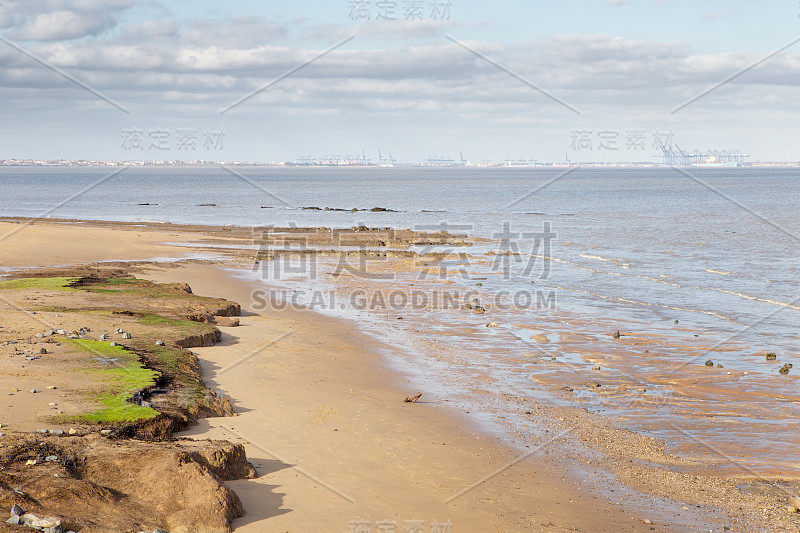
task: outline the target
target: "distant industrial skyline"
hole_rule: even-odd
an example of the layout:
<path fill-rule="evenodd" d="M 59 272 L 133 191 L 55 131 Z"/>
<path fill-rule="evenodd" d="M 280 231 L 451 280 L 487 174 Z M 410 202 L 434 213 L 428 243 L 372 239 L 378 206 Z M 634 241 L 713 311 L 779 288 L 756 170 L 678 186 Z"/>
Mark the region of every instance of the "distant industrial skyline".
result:
<path fill-rule="evenodd" d="M 235 0 L 221 4 L 207 1 L 65 0 L 11 0 L 0 4 L 0 92 L 5 103 L 0 111 L 0 159 L 25 159 L 290 161 L 310 155 L 367 153 L 378 165 L 378 149 L 404 162 L 464 157 L 471 161 L 660 161 L 664 139 L 685 150 L 732 150 L 749 154 L 753 161 L 800 161 L 796 140 L 798 124 L 797 91 L 800 80 L 800 4 L 786 1 L 761 5 L 743 0 L 570 0 L 561 2 L 511 0 L 492 7 L 476 0 L 326 0 L 289 4 Z"/>

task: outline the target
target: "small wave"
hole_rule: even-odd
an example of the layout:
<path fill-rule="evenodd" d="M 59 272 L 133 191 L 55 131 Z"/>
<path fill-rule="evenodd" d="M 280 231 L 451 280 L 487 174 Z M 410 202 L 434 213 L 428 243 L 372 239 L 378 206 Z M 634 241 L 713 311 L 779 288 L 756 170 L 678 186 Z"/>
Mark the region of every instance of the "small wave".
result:
<path fill-rule="evenodd" d="M 157 224 L 168 224 L 166 223 L 168 222 L 159 220 L 145 219 L 141 218 L 137 220 L 140 221 L 138 222 Z"/>
<path fill-rule="evenodd" d="M 622 267 L 626 269 L 630 268 L 630 264 L 620 259 L 612 258 L 607 258 L 600 256 L 583 253 L 579 256 L 587 259 L 593 259 L 599 261 L 612 263 Z"/>
<path fill-rule="evenodd" d="M 681 285 L 679 284 L 670 282 L 660 278 L 655 278 L 647 276 L 644 276 L 638 275 L 637 278 L 648 280 L 655 282 L 664 284 L 676 287 L 681 287 Z"/>
<path fill-rule="evenodd" d="M 708 273 L 726 276 L 734 275 L 733 274 L 732 272 L 714 269 L 706 269 L 704 268 L 703 270 Z"/>
<path fill-rule="evenodd" d="M 748 300 L 755 301 L 788 308 L 795 310 L 800 310 L 800 306 L 791 303 L 768 299 L 758 297 L 742 293 L 715 288 L 698 287 L 698 289 L 705 290 L 711 290 L 740 297 Z"/>

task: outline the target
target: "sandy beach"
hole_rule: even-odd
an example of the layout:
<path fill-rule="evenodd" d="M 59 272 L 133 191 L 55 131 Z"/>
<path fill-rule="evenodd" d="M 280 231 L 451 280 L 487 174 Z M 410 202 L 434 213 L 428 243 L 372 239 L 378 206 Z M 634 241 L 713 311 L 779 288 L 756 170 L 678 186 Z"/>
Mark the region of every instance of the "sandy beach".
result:
<path fill-rule="evenodd" d="M 130 261 L 136 277 L 160 283 L 188 283 L 194 294 L 237 302 L 243 307 L 239 327 L 221 327 L 222 343 L 191 350 L 199 357 L 205 384 L 231 402 L 235 416 L 204 418 L 179 436 L 242 443 L 259 477 L 225 483 L 241 498 L 245 515 L 233 522 L 234 531 L 475 531 L 657 531 L 760 530 L 750 507 L 734 500 L 730 483 L 656 469 L 646 464 L 646 453 L 662 454 L 653 441 L 620 432 L 604 421 L 589 423 L 587 414 L 554 411 L 552 416 L 585 429 L 569 436 L 556 424 L 547 438 L 513 447 L 447 406 L 448 398 L 425 394 L 414 404 L 402 400 L 421 392 L 411 378 L 389 365 L 381 353 L 394 349 L 359 331 L 353 323 L 301 309 L 252 309 L 252 294 L 259 286 L 246 271 L 251 265 L 241 258 L 154 263 L 153 258 L 182 258 L 198 251 L 164 243 L 208 240 L 208 233 L 94 224 L 0 223 L 0 234 L 11 234 L 0 253 L 0 266 L 10 268 L 80 265 L 100 261 Z M 756 495 L 752 502 L 777 531 L 792 526 L 780 495 Z M 30 431 L 35 409 L 5 409 L 3 424 Z M 575 450 L 575 435 L 596 453 L 593 461 Z M 41 386 L 34 375 L 25 387 Z M 549 405 L 530 407 L 549 411 Z M 783 511 L 782 522 L 773 518 Z"/>

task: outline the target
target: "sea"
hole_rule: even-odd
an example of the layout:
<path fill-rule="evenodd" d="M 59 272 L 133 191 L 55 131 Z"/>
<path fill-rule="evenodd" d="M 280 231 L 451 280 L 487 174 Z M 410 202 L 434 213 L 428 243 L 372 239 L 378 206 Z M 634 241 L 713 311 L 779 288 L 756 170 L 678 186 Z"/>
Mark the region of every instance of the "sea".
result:
<path fill-rule="evenodd" d="M 301 268 L 254 267 L 251 273 L 284 296 L 288 304 L 302 304 L 322 313 L 345 318 L 396 349 L 386 353 L 388 363 L 407 373 L 426 395 L 443 398 L 493 432 L 519 440 L 543 430 L 523 414 L 529 404 L 547 402 L 614 418 L 620 425 L 666 441 L 668 452 L 739 476 L 794 477 L 799 475 L 800 396 L 797 379 L 800 372 L 800 170 L 787 168 L 299 168 L 238 166 L 231 168 L 0 167 L 0 216 L 239 226 L 253 228 L 256 235 L 270 227 L 383 228 L 446 231 L 476 238 L 469 246 L 413 246 L 414 251 L 464 253 L 461 258 L 402 273 L 379 267 L 380 274 L 332 256 Z M 401 291 L 392 302 L 370 296 L 386 288 Z M 485 315 L 461 308 L 463 303 L 485 307 Z M 796 367 L 784 375 L 778 371 L 789 363 Z"/>

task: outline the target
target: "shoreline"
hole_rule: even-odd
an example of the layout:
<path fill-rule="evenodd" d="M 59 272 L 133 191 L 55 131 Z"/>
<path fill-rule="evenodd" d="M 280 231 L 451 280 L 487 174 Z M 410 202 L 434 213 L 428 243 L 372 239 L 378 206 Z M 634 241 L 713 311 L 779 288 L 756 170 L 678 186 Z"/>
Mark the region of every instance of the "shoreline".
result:
<path fill-rule="evenodd" d="M 295 463 L 308 472 L 317 471 L 314 460 L 320 465 L 319 470 L 335 478 L 349 476 L 349 484 L 360 485 L 362 474 L 352 475 L 346 467 L 339 471 L 325 466 L 325 461 L 336 457 L 344 466 L 349 459 L 363 471 L 373 472 L 376 465 L 363 462 L 365 457 L 390 458 L 419 466 L 421 471 L 429 472 L 438 467 L 442 473 L 456 472 L 459 483 L 448 484 L 438 481 L 422 480 L 421 474 L 386 467 L 378 472 L 395 482 L 363 476 L 376 484 L 364 493 L 367 501 L 381 501 L 376 495 L 383 491 L 403 495 L 403 501 L 411 509 L 424 508 L 431 512 L 426 529 L 432 520 L 448 520 L 446 513 L 432 514 L 439 509 L 431 501 L 442 501 L 443 488 L 454 491 L 517 459 L 516 451 L 488 435 L 481 435 L 452 409 L 442 408 L 436 404 L 403 404 L 402 397 L 416 393 L 412 385 L 398 387 L 406 378 L 395 370 L 390 370 L 376 350 L 368 347 L 377 341 L 356 329 L 352 323 L 307 311 L 288 309 L 276 313 L 260 312 L 265 318 L 243 317 L 244 329 L 225 330 L 227 342 L 255 325 L 251 321 L 274 328 L 283 323 L 307 332 L 309 337 L 324 334 L 329 346 L 344 347 L 358 354 L 352 361 L 341 358 L 336 350 L 323 351 L 331 358 L 309 368 L 325 371 L 338 385 L 317 387 L 320 383 L 306 381 L 293 366 L 301 367 L 308 362 L 295 357 L 281 367 L 264 370 L 258 378 L 266 390 L 289 382 L 295 385 L 288 398 L 273 395 L 256 409 L 249 405 L 255 386 L 232 386 L 226 382 L 236 410 L 242 409 L 241 416 L 233 419 L 204 419 L 196 429 L 221 432 L 217 436 L 235 441 L 242 437 L 251 441 L 249 455 L 264 476 L 254 482 L 232 482 L 231 486 L 241 487 L 246 512 L 264 502 L 272 502 L 275 511 L 260 527 L 302 528 L 312 516 L 299 516 L 304 512 L 323 514 L 318 507 L 320 494 L 302 484 L 309 479 L 297 475 L 292 467 Z M 677 500 L 669 512 L 680 509 L 681 516 L 666 517 L 640 513 L 644 502 L 633 503 L 635 516 L 631 516 L 614 503 L 603 501 L 611 493 L 599 491 L 592 486 L 572 486 L 566 480 L 582 479 L 580 461 L 573 459 L 569 465 L 559 464 L 562 460 L 569 460 L 570 450 L 557 450 L 548 467 L 547 462 L 550 450 L 517 463 L 493 480 L 500 485 L 483 496 L 476 490 L 464 495 L 465 505 L 454 510 L 453 531 L 471 530 L 456 526 L 457 523 L 474 525 L 479 517 L 487 526 L 503 530 L 531 530 L 546 526 L 551 530 L 576 527 L 583 531 L 650 531 L 654 526 L 658 530 L 696 530 L 704 522 L 721 524 L 723 516 L 714 508 L 689 509 Z M 140 226 L 116 228 L 114 222 L 101 223 L 101 227 L 55 222 L 48 231 L 38 232 L 37 225 L 51 220 L 34 220 L 35 224 L 28 226 L 39 239 L 35 246 L 44 248 L 14 257 L 14 262 L 43 265 L 55 258 L 70 258 L 66 263 L 94 262 L 103 254 L 111 260 L 146 261 L 152 258 L 155 249 L 162 258 L 184 254 L 189 250 L 163 244 L 179 230 L 161 225 L 146 229 Z M 197 293 L 207 296 L 218 294 L 249 307 L 249 291 L 254 286 L 246 280 L 232 281 L 230 273 L 219 271 L 220 265 L 165 265 L 137 265 L 150 271 L 162 270 L 163 279 L 190 283 Z M 328 421 L 336 419 L 336 399 L 350 392 L 349 388 L 362 391 L 369 401 L 357 398 L 350 399 L 361 407 L 355 413 L 380 429 L 348 432 L 346 426 L 331 428 Z M 204 360 L 208 385 L 216 384 L 216 371 L 227 366 L 221 364 L 247 344 L 240 339 L 239 343 L 197 350 Z M 250 420 L 253 435 L 240 431 L 237 422 L 252 417 L 252 412 L 269 411 L 270 406 L 279 406 L 296 414 L 285 418 L 276 417 L 272 422 L 278 424 L 282 431 L 271 432 Z M 276 453 L 289 462 L 269 458 L 260 447 L 271 449 L 276 445 L 266 446 L 258 443 L 277 438 L 276 444 L 290 442 L 292 451 L 301 449 L 311 455 L 312 469 L 302 465 L 310 459 L 303 457 L 294 458 L 291 453 Z M 336 517 L 336 523 L 324 522 L 327 531 L 333 525 L 341 531 L 347 531 L 347 521 L 361 519 L 368 515 L 352 516 L 345 521 L 339 505 L 348 501 L 322 487 L 326 497 L 334 496 L 334 502 L 328 502 L 330 514 L 324 518 Z M 273 490 L 266 493 L 262 487 L 271 480 L 283 482 L 288 489 L 286 500 L 295 512 L 278 513 L 286 506 Z M 291 399 L 301 403 L 308 400 L 303 394 L 316 388 L 324 390 L 315 407 L 297 411 L 296 406 L 284 405 Z M 473 463 L 466 469 L 453 463 L 451 442 L 462 443 Z M 392 519 L 385 504 L 374 503 L 369 509 L 372 521 Z M 407 435 L 424 430 L 427 440 L 404 441 L 403 432 L 385 427 L 393 424 L 403 426 Z M 635 476 L 621 477 L 609 473 L 605 479 L 612 487 L 626 489 L 624 482 L 631 482 Z M 335 441 L 332 437 L 343 439 L 348 434 L 358 445 L 349 456 L 334 455 L 351 444 L 345 440 Z M 74 243 L 80 233 L 96 246 L 93 250 L 75 249 Z M 243 531 L 262 531 L 246 516 L 235 524 Z M 308 357 L 321 349 L 312 345 L 309 339 L 296 349 Z M 306 420 L 303 438 L 293 435 L 292 421 Z M 546 486 L 560 503 L 553 506 L 553 497 L 531 495 Z M 582 425 L 584 415 L 576 411 L 567 423 Z M 209 238 L 203 231 L 191 231 L 181 237 Z M 379 434 L 380 445 L 370 444 L 363 435 Z M 337 446 L 323 451 L 315 449 L 315 444 L 331 442 Z M 342 383 L 356 375 L 359 386 L 348 388 Z M 259 345 L 274 339 L 263 336 L 247 341 Z M 213 426 L 215 422 L 227 425 L 240 435 Z M 224 227 L 204 226 L 206 232 L 227 231 Z M 400 514 L 395 513 L 400 528 L 403 520 L 413 520 L 414 516 L 397 518 Z M 734 521 L 724 522 L 735 530 L 740 530 Z M 584 463 L 581 467 L 588 472 L 596 468 Z M 602 450 L 602 440 L 592 443 L 595 448 Z M 134 235 L 131 229 L 140 230 L 148 236 Z M 3 266 L 9 265 L 8 254 L 3 254 Z M 407 479 L 408 484 L 397 484 L 398 477 Z M 699 520 L 687 525 L 690 514 Z M 320 481 L 330 484 L 329 477 L 319 476 Z M 375 383 L 393 384 L 389 390 Z M 713 520 L 704 520 L 705 515 L 721 517 Z M 665 478 L 662 482 L 675 483 L 677 479 Z M 352 376 L 343 375 L 344 369 L 351 371 Z M 630 450 L 632 457 L 645 461 Z M 664 501 L 650 495 L 653 502 Z M 640 443 L 653 441 L 642 437 Z M 597 513 L 602 513 L 603 521 L 598 520 Z M 555 410 L 555 417 L 561 416 L 561 411 Z M 550 446 L 560 446 L 561 442 L 557 441 Z M 657 524 L 644 524 L 645 519 Z M 198 272 L 194 280 L 190 272 Z M 413 497 L 408 492 L 420 493 Z M 669 491 L 662 497 L 669 498 Z"/>

